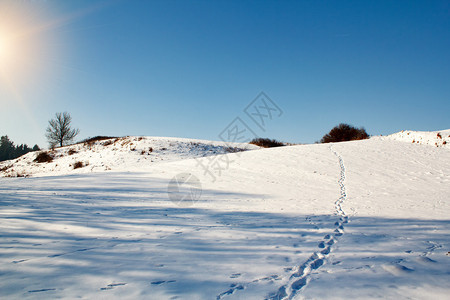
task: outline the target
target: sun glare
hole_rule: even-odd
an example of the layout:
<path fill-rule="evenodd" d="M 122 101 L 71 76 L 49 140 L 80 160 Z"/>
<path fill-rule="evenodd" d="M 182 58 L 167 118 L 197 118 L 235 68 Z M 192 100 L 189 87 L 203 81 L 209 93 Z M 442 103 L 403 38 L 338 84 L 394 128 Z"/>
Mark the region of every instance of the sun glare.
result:
<path fill-rule="evenodd" d="M 13 101 L 4 99 L 24 98 L 33 99 L 35 94 L 28 91 L 41 91 L 55 85 L 55 81 L 60 79 L 67 68 L 60 67 L 67 64 L 66 58 L 73 49 L 62 29 L 75 20 L 103 8 L 106 4 L 97 4 L 74 11 L 63 13 L 58 12 L 52 1 L 32 1 L 0 0 L 0 93 L 5 91 L 12 97 L 1 97 L 0 101 Z"/>
<path fill-rule="evenodd" d="M 6 64 L 6 60 L 8 59 L 9 50 L 10 46 L 7 40 L 2 36 L 0 36 L 0 64 Z"/>
<path fill-rule="evenodd" d="M 45 23 L 44 14 L 40 13 L 33 9 L 35 4 L 30 4 L 8 1 L 4 2 L 0 1 L 0 88 L 9 90 L 11 94 L 15 95 L 18 91 L 23 90 L 38 80 L 42 79 L 45 71 L 45 64 L 49 50 L 45 43 L 49 40 L 50 32 L 43 30 L 39 30 L 43 21 Z"/>

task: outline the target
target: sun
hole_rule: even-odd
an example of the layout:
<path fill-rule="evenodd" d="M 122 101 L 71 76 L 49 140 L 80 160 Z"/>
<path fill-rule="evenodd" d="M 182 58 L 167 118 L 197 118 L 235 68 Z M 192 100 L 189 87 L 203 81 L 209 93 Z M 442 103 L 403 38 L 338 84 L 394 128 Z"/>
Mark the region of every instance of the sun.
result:
<path fill-rule="evenodd" d="M 45 43 L 49 38 L 50 34 L 42 28 L 46 21 L 42 19 L 38 13 L 31 10 L 21 3 L 17 2 L 5 1 L 0 0 L 0 90 L 6 90 L 10 94 L 18 94 L 14 91 L 24 90 L 28 86 L 43 77 L 44 64 L 41 62 L 46 58 L 44 54 L 48 52 L 45 47 Z"/>
<path fill-rule="evenodd" d="M 30 91 L 42 91 L 50 88 L 61 79 L 70 68 L 65 67 L 71 64 L 67 59 L 77 46 L 71 39 L 68 28 L 75 20 L 97 11 L 108 5 L 104 3 L 88 6 L 82 6 L 78 9 L 68 12 L 61 10 L 59 5 L 53 5 L 58 1 L 34 1 L 0 0 L 0 96 L 3 92 L 11 97 L 0 97 L 0 106 L 3 101 L 12 101 L 19 98 L 34 99 L 34 94 Z"/>

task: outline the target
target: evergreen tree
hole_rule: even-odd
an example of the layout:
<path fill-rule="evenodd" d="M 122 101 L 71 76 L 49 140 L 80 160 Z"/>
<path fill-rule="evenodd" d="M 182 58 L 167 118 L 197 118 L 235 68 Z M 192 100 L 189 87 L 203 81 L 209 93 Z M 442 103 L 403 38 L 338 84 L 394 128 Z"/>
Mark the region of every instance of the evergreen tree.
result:
<path fill-rule="evenodd" d="M 16 146 L 15 147 L 14 142 L 11 141 L 7 135 L 6 136 L 2 136 L 0 139 L 0 161 L 2 161 L 14 159 L 28 153 L 32 151 L 36 151 L 40 150 L 39 146 L 37 145 L 34 146 L 33 149 L 29 148 L 27 144 L 23 144 Z"/>
<path fill-rule="evenodd" d="M 12 158 L 14 155 L 14 153 L 13 153 L 15 149 L 14 147 L 14 143 L 10 140 L 8 136 L 6 135 L 7 136 L 2 136 L 0 139 L 0 161 L 8 160 Z"/>

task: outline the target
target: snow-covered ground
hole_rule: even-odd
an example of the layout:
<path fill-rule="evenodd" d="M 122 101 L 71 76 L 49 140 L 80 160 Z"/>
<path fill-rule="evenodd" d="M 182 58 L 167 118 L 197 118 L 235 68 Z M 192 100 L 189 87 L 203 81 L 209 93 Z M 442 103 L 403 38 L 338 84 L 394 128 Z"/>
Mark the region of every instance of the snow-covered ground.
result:
<path fill-rule="evenodd" d="M 0 163 L 0 177 L 19 177 L 59 175 L 109 171 L 126 171 L 136 169 L 143 171 L 151 167 L 155 163 L 180 160 L 188 158 L 195 158 L 246 150 L 259 149 L 259 147 L 251 144 L 216 142 L 202 140 L 179 138 L 145 137 L 120 137 L 88 142 L 57 148 L 51 151 L 44 150 L 54 159 L 50 162 L 40 163 L 35 161 L 38 152 L 31 152 L 17 159 Z M 80 163 L 80 168 L 74 168 L 76 162 Z"/>
<path fill-rule="evenodd" d="M 449 293 L 450 265 L 450 150 L 446 147 L 432 147 L 399 141 L 392 136 L 345 143 L 292 146 L 210 156 L 202 160 L 190 158 L 146 164 L 140 162 L 114 171 L 53 176 L 49 171 L 41 177 L 0 179 L 0 297 L 7 299 L 23 298 L 178 299 L 343 299 L 351 298 L 428 299 L 447 299 Z M 202 191 L 201 197 L 192 201 L 170 201 L 167 193 L 176 193 L 170 181 L 178 174 L 191 174 L 198 178 Z M 215 170 L 209 162 L 215 159 L 227 162 L 226 168 Z"/>
<path fill-rule="evenodd" d="M 387 138 L 400 141 L 411 143 L 429 145 L 437 147 L 443 147 L 450 148 L 450 130 L 444 130 L 442 131 L 427 132 L 419 131 L 402 131 L 388 136 Z"/>

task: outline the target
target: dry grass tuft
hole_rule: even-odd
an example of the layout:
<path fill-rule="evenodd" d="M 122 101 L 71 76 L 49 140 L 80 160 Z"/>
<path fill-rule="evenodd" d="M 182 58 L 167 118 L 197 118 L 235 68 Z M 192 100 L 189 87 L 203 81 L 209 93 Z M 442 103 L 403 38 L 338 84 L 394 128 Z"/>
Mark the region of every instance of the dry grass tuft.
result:
<path fill-rule="evenodd" d="M 46 151 L 43 151 L 39 153 L 34 160 L 34 162 L 41 163 L 48 163 L 53 161 L 53 156 Z"/>

